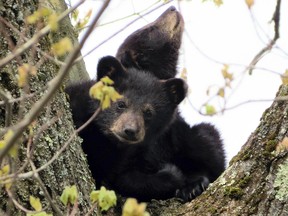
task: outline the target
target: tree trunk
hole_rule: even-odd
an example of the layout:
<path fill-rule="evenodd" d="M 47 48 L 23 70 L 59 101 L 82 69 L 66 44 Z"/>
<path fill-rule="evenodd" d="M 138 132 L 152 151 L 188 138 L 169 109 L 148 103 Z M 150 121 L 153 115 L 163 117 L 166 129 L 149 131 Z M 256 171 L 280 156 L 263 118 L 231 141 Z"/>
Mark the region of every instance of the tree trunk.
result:
<path fill-rule="evenodd" d="M 288 104 L 287 100 L 288 92 L 288 85 L 282 85 L 277 93 L 276 100 L 264 113 L 262 117 L 259 125 L 238 154 L 231 161 L 225 172 L 209 187 L 207 191 L 190 203 L 183 205 L 177 201 L 173 202 L 157 202 L 155 201 L 150 204 L 150 211 L 152 215 L 198 215 L 240 215 L 263 215 L 284 216 L 288 215 L 288 141 L 283 139 L 288 136 Z"/>
<path fill-rule="evenodd" d="M 62 214 L 59 211 L 65 211 L 64 207 L 59 198 L 65 186 L 76 185 L 79 193 L 78 204 L 79 212 L 87 212 L 90 208 L 89 197 L 90 193 L 94 187 L 94 183 L 87 165 L 86 159 L 81 148 L 81 141 L 78 137 L 73 139 L 67 149 L 50 165 L 42 171 L 39 172 L 39 178 L 34 176 L 19 178 L 14 176 L 14 181 L 10 190 L 10 200 L 5 189 L 0 181 L 0 215 L 24 215 L 24 211 L 19 209 L 21 206 L 29 210 L 34 210 L 29 203 L 29 199 L 30 195 L 40 198 L 42 205 L 46 212 L 56 215 Z M 77 43 L 77 37 L 71 24 L 69 18 L 65 18 L 59 25 L 59 30 L 43 37 L 33 47 L 0 68 L 0 96 L 1 102 L 9 99 L 22 97 L 23 99 L 19 102 L 10 102 L 0 105 L 0 126 L 1 140 L 3 134 L 7 132 L 7 128 L 16 124 L 29 112 L 31 108 L 45 93 L 45 87 L 50 80 L 57 74 L 60 67 L 53 58 L 44 60 L 46 58 L 42 52 L 50 53 L 51 48 L 51 44 L 66 36 L 70 38 L 72 42 Z M 58 91 L 53 99 L 43 108 L 41 113 L 35 121 L 30 129 L 33 128 L 33 136 L 29 135 L 28 128 L 17 143 L 18 149 L 18 156 L 14 159 L 7 156 L 1 162 L 1 170 L 5 164 L 10 164 L 10 173 L 15 173 L 27 161 L 27 166 L 19 174 L 27 173 L 32 167 L 37 168 L 46 164 L 64 144 L 74 132 L 73 123 L 66 95 L 61 87 Z M 39 8 L 41 4 L 46 7 L 55 10 L 49 3 L 49 1 L 38 2 L 37 0 L 27 1 L 20 1 L 9 0 L 0 2 L 0 60 L 7 56 L 24 43 L 26 39 L 30 39 L 37 32 L 35 27 L 25 25 L 25 18 L 30 15 Z M 36 76 L 30 75 L 29 86 L 20 88 L 17 81 L 18 69 L 24 62 L 34 66 L 39 65 Z M 83 61 L 79 61 L 71 70 L 72 71 L 69 79 L 88 79 L 88 75 L 85 68 Z M 65 11 L 66 7 L 64 0 L 54 1 L 59 3 L 53 6 L 60 12 Z M 31 143 L 30 156 L 33 160 L 27 160 L 26 150 Z M 11 197 L 20 205 L 18 206 L 13 204 Z M 13 113 L 8 113 L 9 109 Z M 28 97 L 31 93 L 32 97 Z"/>

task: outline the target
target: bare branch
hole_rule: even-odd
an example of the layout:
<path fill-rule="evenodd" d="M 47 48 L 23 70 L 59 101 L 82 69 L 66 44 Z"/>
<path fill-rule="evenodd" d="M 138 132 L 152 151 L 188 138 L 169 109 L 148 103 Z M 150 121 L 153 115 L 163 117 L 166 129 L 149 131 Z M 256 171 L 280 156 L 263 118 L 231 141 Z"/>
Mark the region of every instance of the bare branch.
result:
<path fill-rule="evenodd" d="M 96 210 L 98 203 L 94 203 L 90 210 L 84 215 L 87 216 L 88 216 L 92 214 L 95 208 Z"/>
<path fill-rule="evenodd" d="M 24 207 L 19 203 L 17 201 L 13 196 L 10 190 L 8 189 L 6 189 L 7 193 L 9 197 L 12 201 L 15 206 L 22 211 L 24 211 L 26 213 L 37 213 L 37 212 L 29 210 Z"/>
<path fill-rule="evenodd" d="M 6 92 L 2 92 L 4 91 L 0 90 L 0 98 L 2 98 L 5 105 L 5 127 L 9 127 L 11 123 L 12 113 L 12 107 L 10 103 L 9 102 L 9 101 L 12 97 L 8 91 Z"/>
<path fill-rule="evenodd" d="M 280 96 L 282 97 L 277 97 L 273 99 L 256 99 L 244 101 L 230 107 L 222 108 L 224 109 L 220 111 L 223 112 L 225 112 L 223 111 L 234 109 L 247 104 L 252 103 L 267 102 L 288 101 L 288 96 Z"/>
<path fill-rule="evenodd" d="M 76 135 L 86 127 L 87 127 L 87 125 L 91 123 L 99 113 L 100 112 L 100 108 L 98 108 L 90 118 L 80 127 L 76 130 L 74 132 L 71 136 L 66 142 L 55 154 L 46 164 L 38 168 L 33 172 L 34 171 L 26 172 L 28 173 L 19 174 L 18 177 L 21 178 L 28 178 L 32 176 L 34 172 L 37 172 L 37 173 L 45 169 L 52 163 L 59 158 L 59 155 L 68 147 L 71 142 L 76 136 Z M 9 176 L 5 176 L 3 177 L 9 178 Z"/>
<path fill-rule="evenodd" d="M 219 111 L 215 112 L 215 114 L 219 114 L 229 110 L 235 109 L 241 106 L 252 103 L 267 102 L 275 102 L 284 101 L 288 101 L 288 96 L 280 96 L 273 99 L 257 99 L 247 100 L 234 105 L 229 107 L 225 107 L 225 106 Z M 205 103 L 203 105 L 202 104 L 200 109 L 197 109 L 193 104 L 191 100 L 192 99 L 187 98 L 188 101 L 190 106 L 198 113 L 201 115 L 206 116 L 208 115 L 202 112 L 201 113 L 201 108 L 203 108 L 209 101 L 209 100 Z"/>
<path fill-rule="evenodd" d="M 261 50 L 260 51 L 253 59 L 249 65 L 248 68 L 250 68 L 248 72 L 250 73 L 248 74 L 252 74 L 252 69 L 265 55 L 270 52 L 273 47 L 280 36 L 279 30 L 280 24 L 280 10 L 281 0 L 277 0 L 277 2 L 274 14 L 272 19 L 274 22 L 274 36 L 272 40 L 268 43 L 268 45 Z"/>
<path fill-rule="evenodd" d="M 36 168 L 32 160 L 30 160 L 30 163 L 32 170 L 34 173 L 33 178 L 34 176 L 34 178 L 38 183 L 40 187 L 45 195 L 46 200 L 47 199 L 50 204 L 52 208 L 57 214 L 58 215 L 63 215 L 63 212 L 56 206 L 58 205 L 55 205 L 53 200 L 46 188 L 38 173 L 37 171 L 36 173 Z"/>
<path fill-rule="evenodd" d="M 56 160 L 57 160 L 63 151 L 68 147 L 71 142 L 76 136 L 76 135 L 86 127 L 94 120 L 101 110 L 99 107 L 90 118 L 80 127 L 76 130 L 74 132 L 71 136 L 65 143 L 55 154 L 49 161 L 42 166 L 33 171 L 30 171 L 26 173 L 20 174 L 18 174 L 19 172 L 8 175 L 7 175 L 0 177 L 0 180 L 2 184 L 11 183 L 11 181 L 15 181 L 16 177 L 19 178 L 25 179 L 33 176 L 35 172 L 37 173 L 45 169 Z M 28 159 L 26 162 L 26 164 L 28 160 L 29 161 Z"/>
<path fill-rule="evenodd" d="M 39 62 L 37 64 L 38 66 L 43 63 L 46 59 L 50 59 L 49 60 L 54 62 L 59 65 L 63 65 L 65 63 L 61 61 L 60 61 L 57 59 L 51 56 L 47 53 L 43 51 L 39 48 L 36 46 L 34 46 L 35 49 L 45 57 L 46 58 L 41 58 Z M 19 35 L 22 35 L 23 40 L 25 40 L 25 42 L 29 41 L 29 39 L 24 36 L 22 32 L 21 32 L 10 23 L 7 21 L 2 17 L 0 17 L 0 21 L 5 24 L 5 25 L 11 29 L 16 33 Z M 37 66 L 36 67 L 37 69 Z"/>

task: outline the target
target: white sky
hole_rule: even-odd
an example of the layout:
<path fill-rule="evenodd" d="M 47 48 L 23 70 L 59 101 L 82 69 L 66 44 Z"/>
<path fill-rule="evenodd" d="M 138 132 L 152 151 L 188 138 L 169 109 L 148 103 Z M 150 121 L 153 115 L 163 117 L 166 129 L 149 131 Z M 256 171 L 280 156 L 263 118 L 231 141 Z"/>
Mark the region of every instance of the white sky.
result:
<path fill-rule="evenodd" d="M 185 29 L 179 63 L 179 72 L 186 68 L 188 72 L 188 81 L 191 91 L 189 98 L 193 105 L 198 109 L 209 99 L 205 92 L 209 86 L 222 86 L 224 82 L 221 72 L 224 63 L 229 64 L 230 70 L 237 78 L 232 85 L 233 93 L 227 102 L 227 108 L 242 102 L 253 99 L 273 99 L 281 82 L 279 75 L 263 70 L 254 70 L 252 77 L 246 74 L 242 77 L 245 67 L 265 45 L 269 38 L 273 38 L 273 23 L 269 23 L 272 17 L 275 6 L 275 0 L 255 0 L 255 4 L 252 8 L 252 13 L 256 21 L 254 22 L 244 0 L 226 0 L 221 7 L 217 7 L 211 2 L 202 3 L 202 0 L 195 0 L 191 1 L 181 1 L 180 9 L 185 21 Z M 183 115 L 191 125 L 202 121 L 214 123 L 221 133 L 224 140 L 228 161 L 236 154 L 259 124 L 259 120 L 264 110 L 270 106 L 271 102 L 264 102 L 250 103 L 211 117 L 201 115 L 192 108 L 186 100 L 183 105 Z M 118 21 L 97 27 L 82 50 L 82 55 L 86 53 L 137 17 L 135 16 L 119 21 L 123 17 L 142 11 L 157 1 L 153 0 L 112 0 L 108 9 L 102 18 L 100 24 L 107 23 L 114 20 Z M 179 2 L 175 1 L 164 6 L 136 22 L 125 30 L 84 58 L 88 72 L 92 78 L 95 76 L 98 59 L 106 55 L 115 55 L 118 47 L 129 34 L 146 24 L 153 21 L 172 4 L 179 9 Z M 285 31 L 281 30 L 280 39 L 277 44 L 286 54 L 278 49 L 263 58 L 256 67 L 268 69 L 282 74 L 288 67 L 287 55 L 288 51 L 287 32 L 287 27 Z M 87 1 L 79 10 L 83 16 L 90 8 L 96 14 L 103 1 Z M 283 10 L 281 26 L 288 26 L 288 12 Z M 282 8 L 288 8 L 287 0 L 282 0 Z M 215 100 L 211 102 L 217 108 L 221 100 Z"/>

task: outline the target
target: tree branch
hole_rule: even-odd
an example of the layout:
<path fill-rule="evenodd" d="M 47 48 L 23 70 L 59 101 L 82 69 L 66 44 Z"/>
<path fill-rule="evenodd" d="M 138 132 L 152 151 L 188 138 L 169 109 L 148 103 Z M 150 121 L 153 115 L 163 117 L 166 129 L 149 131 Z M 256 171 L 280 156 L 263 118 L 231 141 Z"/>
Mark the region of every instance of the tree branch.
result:
<path fill-rule="evenodd" d="M 273 39 L 269 42 L 267 46 L 262 49 L 253 59 L 247 68 L 250 68 L 248 72 L 249 72 L 250 76 L 252 74 L 253 68 L 266 54 L 266 53 L 270 52 L 273 47 L 280 36 L 279 30 L 280 24 L 280 12 L 281 0 L 277 0 L 277 2 L 274 14 L 272 20 L 273 22 L 274 20 L 274 35 Z"/>
<path fill-rule="evenodd" d="M 5 127 L 9 127 L 11 123 L 12 113 L 12 107 L 10 103 L 9 102 L 9 101 L 12 97 L 10 93 L 7 90 L 6 94 L 4 91 L 0 90 L 0 98 L 2 98 L 5 105 Z"/>
<path fill-rule="evenodd" d="M 57 159 L 58 159 L 59 155 L 68 147 L 71 142 L 80 131 L 81 131 L 94 120 L 99 113 L 100 112 L 100 108 L 98 108 L 90 118 L 80 127 L 74 131 L 74 132 L 61 148 L 60 148 L 52 158 L 42 166 L 32 171 L 26 172 L 28 173 L 19 174 L 20 171 L 19 170 L 15 173 L 9 175 L 5 175 L 1 177 L 0 178 L 1 183 L 4 184 L 11 183 L 11 181 L 14 181 L 16 177 L 22 179 L 28 178 L 33 176 L 36 171 L 37 173 L 45 169 Z M 30 158 L 27 158 L 27 162 L 25 162 L 25 164 L 29 162 Z M 22 167 L 21 170 L 23 169 Z"/>

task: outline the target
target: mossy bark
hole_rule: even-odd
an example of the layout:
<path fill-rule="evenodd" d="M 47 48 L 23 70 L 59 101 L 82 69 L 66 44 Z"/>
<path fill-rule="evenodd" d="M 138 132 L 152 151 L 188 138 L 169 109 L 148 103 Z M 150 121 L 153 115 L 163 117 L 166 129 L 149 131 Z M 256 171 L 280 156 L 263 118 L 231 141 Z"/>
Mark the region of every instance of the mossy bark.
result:
<path fill-rule="evenodd" d="M 196 199 L 189 203 L 185 204 L 175 201 L 172 206 L 170 201 L 165 203 L 153 202 L 150 205 L 150 213 L 153 215 L 173 216 L 180 215 L 194 216 L 205 215 L 237 215 L 241 216 L 250 215 L 264 215 L 283 216 L 288 215 L 288 146 L 280 144 L 283 139 L 288 136 L 288 101 L 276 101 L 264 112 L 259 125 L 238 154 L 231 161 L 227 169 L 208 189 L 208 190 Z M 279 90 L 276 97 L 288 95 L 288 85 L 282 85 Z"/>
<path fill-rule="evenodd" d="M 14 102 L 7 106 L 3 105 L 0 106 L 0 125 L 1 131 L 7 127 L 17 124 L 29 111 L 35 103 L 45 92 L 45 86 L 57 73 L 60 67 L 55 61 L 47 59 L 37 69 L 37 76 L 30 76 L 29 85 L 24 88 L 19 88 L 17 79 L 19 66 L 24 63 L 35 65 L 42 61 L 44 57 L 40 50 L 49 53 L 51 48 L 51 44 L 68 35 L 73 42 L 77 43 L 77 37 L 68 17 L 61 22 L 58 31 L 45 36 L 39 41 L 35 45 L 38 49 L 31 48 L 6 65 L 0 68 L 0 88 L 1 92 L 12 98 L 26 97 L 30 93 L 34 95 L 19 102 Z M 67 149 L 60 155 L 58 159 L 38 174 L 44 185 L 53 200 L 55 206 L 65 213 L 65 208 L 59 199 L 63 190 L 67 186 L 76 185 L 79 192 L 79 212 L 87 212 L 90 208 L 89 194 L 94 188 L 94 183 L 87 165 L 86 158 L 81 149 L 81 140 L 77 137 L 72 141 Z M 33 124 L 33 129 L 34 135 L 31 143 L 32 151 L 32 160 L 37 168 L 47 163 L 51 158 L 64 144 L 69 138 L 74 130 L 73 122 L 71 116 L 69 105 L 63 86 L 57 93 L 47 106 L 43 108 L 42 112 Z M 36 0 L 26 1 L 20 1 L 8 0 L 0 2 L 0 16 L 8 23 L 0 22 L 0 60 L 10 54 L 12 50 L 24 43 L 24 38 L 31 38 L 36 31 L 34 27 L 25 25 L 25 18 L 39 8 L 39 4 L 44 4 Z M 39 198 L 46 212 L 57 214 L 48 201 L 40 185 L 34 177 L 22 179 L 17 179 L 12 185 L 11 191 L 16 201 L 21 205 L 29 210 L 33 210 L 29 203 L 29 196 L 32 195 Z M 18 170 L 27 160 L 26 150 L 29 140 L 29 129 L 22 136 L 20 141 L 17 143 L 18 149 L 18 157 L 12 161 L 13 167 L 12 172 Z M 17 208 L 12 204 L 5 191 L 3 184 L 0 187 L 0 214 L 8 213 L 10 215 L 25 215 L 25 213 Z M 70 75 L 67 80 L 78 80 L 89 79 L 82 60 L 72 67 Z M 59 12 L 63 11 L 66 7 L 64 0 L 59 0 L 55 8 L 49 7 Z M 8 121 L 8 126 L 6 112 L 8 108 L 13 112 L 10 115 L 11 121 Z M 22 173 L 31 170 L 31 166 L 28 164 Z M 8 163 L 7 157 L 1 164 Z M 50 2 L 43 1 L 47 3 L 47 8 Z M 3 96 L 0 100 L 3 101 Z"/>

